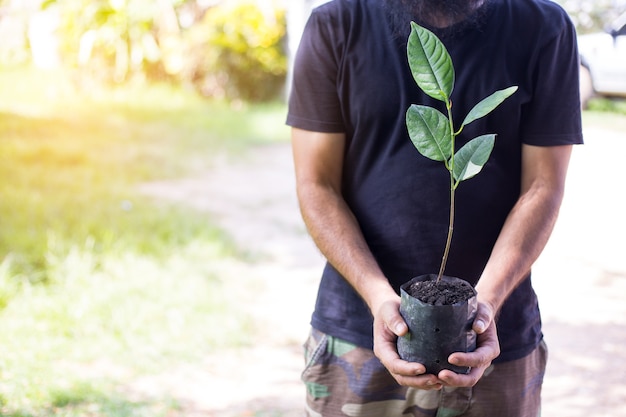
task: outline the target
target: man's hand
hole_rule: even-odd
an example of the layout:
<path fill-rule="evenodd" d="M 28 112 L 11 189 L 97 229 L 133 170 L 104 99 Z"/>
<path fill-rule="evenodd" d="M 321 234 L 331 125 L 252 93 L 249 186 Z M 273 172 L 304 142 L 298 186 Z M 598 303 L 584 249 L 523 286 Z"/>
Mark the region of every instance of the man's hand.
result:
<path fill-rule="evenodd" d="M 400 385 L 429 390 L 440 389 L 444 386 L 459 387 L 470 387 L 475 385 L 495 358 L 500 354 L 500 350 L 494 318 L 493 310 L 487 304 L 479 303 L 477 316 L 474 322 L 474 329 L 477 333 L 477 348 L 474 352 L 466 353 L 459 352 L 451 354 L 448 360 L 454 365 L 471 367 L 471 372 L 465 376 L 448 370 L 441 371 L 437 376 L 425 373 L 425 368 L 423 364 L 408 362 L 401 359 L 397 351 L 397 338 L 407 333 L 409 329 L 399 313 L 400 297 L 383 303 L 374 317 L 374 351 L 376 355 Z"/>
<path fill-rule="evenodd" d="M 425 374 L 425 368 L 423 364 L 408 362 L 400 358 L 397 351 L 397 338 L 404 335 L 408 332 L 408 327 L 399 312 L 400 302 L 400 296 L 395 298 L 385 302 L 374 312 L 374 353 L 400 385 L 428 390 L 441 389 L 444 384 L 435 375 Z"/>
<path fill-rule="evenodd" d="M 467 353 L 458 352 L 451 354 L 448 360 L 452 365 L 471 367 L 470 373 L 466 375 L 460 374 L 447 370 L 441 371 L 438 375 L 440 382 L 447 386 L 456 387 L 470 387 L 475 385 L 483 375 L 486 369 L 490 366 L 492 362 L 500 353 L 500 349 L 494 317 L 493 309 L 486 304 L 479 302 L 477 315 L 474 321 L 473 329 L 477 334 L 477 347 L 475 351 Z"/>

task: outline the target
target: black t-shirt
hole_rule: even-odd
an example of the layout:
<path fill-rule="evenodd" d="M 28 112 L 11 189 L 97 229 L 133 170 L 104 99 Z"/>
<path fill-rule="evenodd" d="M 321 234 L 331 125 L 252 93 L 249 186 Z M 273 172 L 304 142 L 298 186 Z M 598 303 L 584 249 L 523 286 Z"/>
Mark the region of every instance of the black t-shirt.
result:
<path fill-rule="evenodd" d="M 405 112 L 411 104 L 424 104 L 437 107 L 446 114 L 442 104 L 424 95 L 414 82 L 407 63 L 405 38 L 398 37 L 390 28 L 381 0 L 335 0 L 314 10 L 306 26 L 296 59 L 287 123 L 294 127 L 312 131 L 345 133 L 347 138 L 343 177 L 343 195 L 357 219 L 372 253 L 395 289 L 414 276 L 438 272 L 447 234 L 449 210 L 449 175 L 443 164 L 421 156 L 410 141 L 405 124 Z M 457 139 L 457 149 L 474 137 L 489 133 L 497 133 L 496 144 L 490 160 L 479 175 L 462 183 L 457 190 L 455 229 L 446 274 L 463 278 L 473 284 L 478 280 L 505 220 L 520 193 L 521 145 L 551 146 L 582 143 L 578 82 L 578 59 L 575 30 L 564 11 L 549 0 L 488 0 L 477 25 L 462 25 L 435 32 L 441 37 L 452 58 L 456 73 L 455 89 L 451 96 L 456 127 L 476 103 L 495 91 L 515 85 L 519 90 L 492 113 L 466 127 Z M 314 328 L 364 347 L 372 348 L 372 316 L 363 300 L 331 265 L 327 264 L 324 270 L 312 322 Z M 499 362 L 526 356 L 542 338 L 539 310 L 529 276 L 513 293 L 503 307 L 497 322 L 502 352 Z"/>

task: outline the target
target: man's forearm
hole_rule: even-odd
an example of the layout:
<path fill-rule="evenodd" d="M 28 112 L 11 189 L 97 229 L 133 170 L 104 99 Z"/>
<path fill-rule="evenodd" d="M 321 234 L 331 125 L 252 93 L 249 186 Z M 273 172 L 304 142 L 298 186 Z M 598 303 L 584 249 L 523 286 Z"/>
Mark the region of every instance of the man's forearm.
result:
<path fill-rule="evenodd" d="M 373 311 L 379 308 L 380 304 L 389 299 L 391 295 L 395 293 L 380 268 L 366 243 L 357 221 L 341 195 L 330 187 L 312 183 L 299 184 L 298 193 L 302 215 L 308 230 L 314 241 L 322 253 L 327 259 L 357 291 Z"/>
<path fill-rule="evenodd" d="M 534 149 L 528 152 L 541 161 L 537 163 L 529 163 L 531 171 L 537 168 L 542 174 L 532 175 L 522 185 L 522 194 L 506 220 L 489 260 L 476 287 L 479 295 L 479 300 L 491 306 L 494 312 L 498 311 L 510 294 L 527 275 L 547 243 L 556 222 L 563 196 L 565 178 L 571 147 L 564 147 L 560 149 Z"/>
<path fill-rule="evenodd" d="M 536 195 L 524 195 L 518 202 L 510 214 L 495 245 L 490 258 L 476 287 L 482 301 L 487 303 L 497 312 L 508 296 L 521 282 L 525 278 L 546 244 L 556 221 L 560 199 L 555 197 Z"/>

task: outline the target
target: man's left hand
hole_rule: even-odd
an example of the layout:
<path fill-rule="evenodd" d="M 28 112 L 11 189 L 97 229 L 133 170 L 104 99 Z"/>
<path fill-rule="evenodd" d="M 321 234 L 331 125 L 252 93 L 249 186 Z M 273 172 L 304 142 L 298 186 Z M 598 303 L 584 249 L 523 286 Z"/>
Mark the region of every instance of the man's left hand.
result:
<path fill-rule="evenodd" d="M 477 316 L 473 327 L 477 334 L 477 347 L 475 351 L 466 353 L 459 352 L 451 354 L 448 360 L 451 364 L 459 366 L 470 367 L 471 369 L 469 374 L 460 374 L 447 370 L 443 370 L 438 374 L 438 378 L 443 385 L 454 387 L 470 387 L 475 385 L 483 375 L 494 359 L 498 357 L 500 353 L 500 347 L 498 339 L 496 326 L 492 309 L 483 303 L 479 303 Z"/>

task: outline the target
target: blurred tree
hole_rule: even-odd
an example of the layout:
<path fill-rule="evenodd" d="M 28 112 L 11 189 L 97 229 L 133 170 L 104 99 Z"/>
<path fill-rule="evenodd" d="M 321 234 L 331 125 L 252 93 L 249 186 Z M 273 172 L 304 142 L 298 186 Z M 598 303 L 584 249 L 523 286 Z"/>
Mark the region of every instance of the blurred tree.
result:
<path fill-rule="evenodd" d="M 286 35 L 285 12 L 281 1 L 267 0 L 45 0 L 42 9 L 57 8 L 60 15 L 59 35 L 61 39 L 61 49 L 66 62 L 80 69 L 84 78 L 120 82 L 141 77 L 166 79 L 190 84 L 200 89 L 203 94 L 234 99 L 263 100 L 277 97 L 283 88 L 287 64 L 284 42 Z"/>
<path fill-rule="evenodd" d="M 6 65 L 13 65 L 27 63 L 31 58 L 31 49 L 29 44 L 28 33 L 30 18 L 33 14 L 39 10 L 39 3 L 34 3 L 30 1 L 0 0 L 0 63 Z"/>
<path fill-rule="evenodd" d="M 278 97 L 283 89 L 287 71 L 286 42 L 286 11 L 270 1 L 262 4 L 258 1 L 244 0 L 239 2 L 225 1 L 207 10 L 201 21 L 185 33 L 186 56 L 190 58 L 181 69 L 181 77 L 199 87 L 205 95 L 260 101 Z"/>
<path fill-rule="evenodd" d="M 70 64 L 91 70 L 90 76 L 122 82 L 133 76 L 142 76 L 159 67 L 161 52 L 156 38 L 159 28 L 158 24 L 169 14 L 175 14 L 174 7 L 185 2 L 183 0 L 47 0 L 43 3 L 42 8 L 58 7 L 61 17 L 59 35 L 61 39 L 61 48 Z"/>
<path fill-rule="evenodd" d="M 608 25 L 622 13 L 626 11 L 626 0 L 596 0 L 592 1 L 584 0 L 556 0 L 570 15 L 580 34 L 603 30 Z"/>

